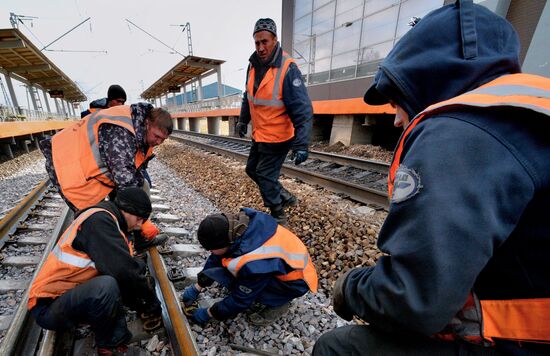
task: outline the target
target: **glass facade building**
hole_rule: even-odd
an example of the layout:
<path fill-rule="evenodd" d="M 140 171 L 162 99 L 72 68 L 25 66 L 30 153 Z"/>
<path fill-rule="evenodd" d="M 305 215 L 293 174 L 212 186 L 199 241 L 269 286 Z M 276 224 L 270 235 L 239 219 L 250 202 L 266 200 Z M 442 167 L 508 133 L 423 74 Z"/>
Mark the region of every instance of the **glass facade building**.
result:
<path fill-rule="evenodd" d="M 307 84 L 311 85 L 372 76 L 376 72 L 378 63 L 385 58 L 394 45 L 410 28 L 409 23 L 413 17 L 421 17 L 443 5 L 444 0 L 295 0 L 294 4 L 292 40 L 293 56 L 296 60 Z"/>

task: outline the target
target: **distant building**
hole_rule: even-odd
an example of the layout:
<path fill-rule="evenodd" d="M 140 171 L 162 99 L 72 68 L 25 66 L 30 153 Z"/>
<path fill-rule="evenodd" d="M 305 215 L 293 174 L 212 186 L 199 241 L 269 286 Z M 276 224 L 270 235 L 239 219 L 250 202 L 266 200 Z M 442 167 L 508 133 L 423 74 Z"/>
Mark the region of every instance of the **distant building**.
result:
<path fill-rule="evenodd" d="M 196 101 L 196 95 L 190 92 L 178 94 L 175 97 L 175 105 L 174 102 L 174 98 L 170 95 L 167 99 L 167 106 L 184 105 L 184 95 L 186 95 L 187 101 L 185 102 L 190 103 Z M 218 86 L 217 82 L 216 82 L 203 86 L 203 100 L 211 99 L 218 97 Z M 222 84 L 222 92 L 224 97 L 236 94 L 240 94 L 243 92 L 238 89 L 228 85 Z"/>

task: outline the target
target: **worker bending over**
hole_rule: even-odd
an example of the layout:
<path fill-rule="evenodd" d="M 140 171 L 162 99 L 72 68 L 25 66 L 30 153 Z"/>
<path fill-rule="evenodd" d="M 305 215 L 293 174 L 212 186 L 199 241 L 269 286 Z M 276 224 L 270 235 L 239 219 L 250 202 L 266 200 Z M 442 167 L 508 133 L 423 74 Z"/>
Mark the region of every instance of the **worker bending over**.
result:
<path fill-rule="evenodd" d="M 68 127 L 53 136 L 40 142 L 40 147 L 46 159 L 46 169 L 52 182 L 68 205 L 74 211 L 92 206 L 103 200 L 109 195 L 114 198 L 118 190 L 127 187 L 142 187 L 148 192 L 148 183 L 143 176 L 149 160 L 153 158 L 153 147 L 161 144 L 172 132 L 173 124 L 170 114 L 162 108 L 153 108 L 151 104 L 139 103 L 137 104 L 116 106 L 96 112 Z M 164 242 L 165 237 L 155 238 L 160 231 L 149 221 L 144 224 L 142 234 L 136 234 L 136 248 L 140 249 Z"/>
<path fill-rule="evenodd" d="M 212 318 L 219 320 L 227 320 L 248 309 L 254 312 L 248 317 L 251 323 L 257 325 L 269 325 L 287 311 L 292 300 L 305 294 L 309 291 L 317 292 L 317 274 L 306 247 L 296 235 L 277 223 L 275 219 L 269 215 L 249 208 L 244 208 L 237 214 L 215 214 L 207 216 L 200 224 L 197 234 L 200 244 L 211 253 L 203 269 L 199 274 L 197 283 L 185 289 L 182 295 L 183 303 L 188 306 L 196 301 L 202 289 L 211 285 L 215 281 L 229 290 L 229 295 L 209 308 L 200 308 L 194 311 L 192 318 L 196 323 L 205 324 Z"/>

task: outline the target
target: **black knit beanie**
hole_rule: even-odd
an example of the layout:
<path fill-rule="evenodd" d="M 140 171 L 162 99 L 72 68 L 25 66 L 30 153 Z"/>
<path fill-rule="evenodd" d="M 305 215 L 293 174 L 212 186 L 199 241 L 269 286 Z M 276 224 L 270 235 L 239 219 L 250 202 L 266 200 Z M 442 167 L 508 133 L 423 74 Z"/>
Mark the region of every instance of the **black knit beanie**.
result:
<path fill-rule="evenodd" d="M 118 208 L 130 214 L 140 217 L 144 219 L 148 219 L 152 211 L 152 207 L 150 199 L 146 192 L 142 189 L 137 187 L 129 187 L 121 189 L 117 193 L 114 202 Z"/>
<path fill-rule="evenodd" d="M 126 93 L 123 88 L 119 85 L 111 85 L 108 90 L 107 96 L 108 100 L 109 101 L 117 99 L 122 99 L 127 100 L 127 96 Z"/>
<path fill-rule="evenodd" d="M 231 244 L 228 236 L 229 226 L 228 219 L 222 214 L 210 214 L 200 224 L 197 233 L 198 240 L 203 248 L 210 251 L 227 247 Z"/>

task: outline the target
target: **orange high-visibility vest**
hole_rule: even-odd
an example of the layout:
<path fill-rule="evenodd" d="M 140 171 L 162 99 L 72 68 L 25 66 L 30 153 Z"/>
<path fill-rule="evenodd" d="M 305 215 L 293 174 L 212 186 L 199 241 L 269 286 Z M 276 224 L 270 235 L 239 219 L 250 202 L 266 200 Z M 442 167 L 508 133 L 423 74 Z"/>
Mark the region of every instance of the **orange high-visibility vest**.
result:
<path fill-rule="evenodd" d="M 71 126 L 66 128 L 52 137 L 52 157 L 55 170 L 62 193 L 76 208 L 81 209 L 95 205 L 106 197 L 115 187 L 111 174 L 108 168 L 101 158 L 99 150 L 98 131 L 101 124 L 109 123 L 123 127 L 135 135 L 134 129 L 131 117 L 130 106 L 116 106 L 107 109 L 103 109 L 88 115 L 83 119 Z M 145 156 L 141 150 L 137 150 L 135 158 L 135 168 L 139 168 L 152 154 L 154 149 L 150 148 Z"/>
<path fill-rule="evenodd" d="M 99 212 L 106 212 L 112 217 L 116 224 L 120 234 L 128 246 L 129 252 L 133 256 L 133 248 L 124 233 L 121 231 L 116 218 L 112 213 L 105 209 L 101 208 L 92 208 L 79 215 L 75 221 L 68 227 L 60 238 L 53 250 L 49 254 L 43 266 L 33 282 L 29 294 L 28 309 L 30 310 L 36 305 L 38 298 L 55 298 L 83 283 L 99 275 L 94 263 L 86 253 L 73 249 L 72 244 L 83 222 L 93 214 Z"/>
<path fill-rule="evenodd" d="M 283 100 L 283 83 L 290 63 L 295 62 L 295 60 L 283 52 L 282 57 L 282 64 L 280 68 L 270 67 L 267 71 L 258 88 L 254 96 L 254 83 L 255 71 L 253 66 L 250 65 L 247 82 L 247 95 L 252 123 L 252 137 L 257 142 L 265 142 L 274 143 L 287 141 L 294 137 L 294 127 L 287 113 Z"/>
<path fill-rule="evenodd" d="M 261 246 L 254 250 L 236 258 L 222 258 L 222 265 L 227 268 L 230 273 L 236 277 L 239 271 L 246 263 L 257 260 L 277 258 L 281 259 L 294 270 L 284 275 L 278 275 L 275 277 L 282 281 L 289 281 L 301 279 L 305 281 L 312 292 L 317 293 L 318 281 L 317 274 L 306 247 L 298 237 L 285 228 L 279 225 L 274 235 L 270 238 Z"/>
<path fill-rule="evenodd" d="M 403 153 L 404 141 L 420 121 L 434 114 L 455 109 L 460 109 L 466 107 L 488 108 L 495 107 L 515 107 L 530 110 L 550 116 L 550 79 L 534 75 L 520 73 L 502 76 L 476 89 L 445 101 L 430 106 L 416 116 L 405 130 L 400 139 L 391 164 L 388 180 L 388 192 L 390 199 L 393 192 L 393 184 Z M 490 342 L 494 339 L 504 339 L 535 342 L 550 342 L 550 297 L 542 298 L 499 300 L 480 300 L 482 316 L 482 338 Z"/>

